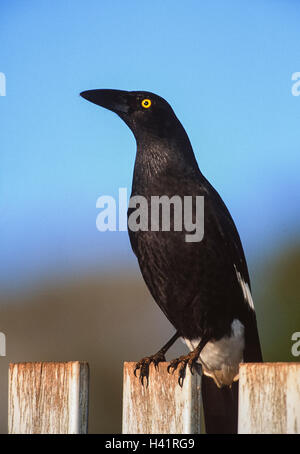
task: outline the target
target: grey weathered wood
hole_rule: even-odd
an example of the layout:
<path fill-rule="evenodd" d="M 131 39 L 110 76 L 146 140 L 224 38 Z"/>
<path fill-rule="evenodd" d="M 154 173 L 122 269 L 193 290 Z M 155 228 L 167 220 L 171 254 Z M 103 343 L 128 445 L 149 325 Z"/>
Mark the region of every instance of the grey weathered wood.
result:
<path fill-rule="evenodd" d="M 4 333 L 0 332 L 0 356 L 6 356 L 6 338 Z"/>
<path fill-rule="evenodd" d="M 178 373 L 176 372 L 172 375 L 167 372 L 167 367 L 169 363 L 160 363 L 158 372 L 153 365 L 150 366 L 149 381 L 149 387 L 142 386 L 133 372 L 136 363 L 128 362 L 124 364 L 123 393 L 123 426 L 122 430 L 124 434 L 191 434 L 200 433 L 201 395 L 201 377 L 197 372 L 192 375 L 188 369 L 182 389 L 178 384 Z"/>
<path fill-rule="evenodd" d="M 74 362 L 42 362 L 12 363 L 9 367 L 9 399 L 8 430 L 10 434 L 72 434 L 87 433 L 88 409 L 89 369 L 87 362 L 72 361 Z"/>
<path fill-rule="evenodd" d="M 249 363 L 240 365 L 239 396 L 239 416 L 238 431 L 242 434 L 246 433 L 253 434 L 293 434 L 300 433 L 300 363 Z"/>

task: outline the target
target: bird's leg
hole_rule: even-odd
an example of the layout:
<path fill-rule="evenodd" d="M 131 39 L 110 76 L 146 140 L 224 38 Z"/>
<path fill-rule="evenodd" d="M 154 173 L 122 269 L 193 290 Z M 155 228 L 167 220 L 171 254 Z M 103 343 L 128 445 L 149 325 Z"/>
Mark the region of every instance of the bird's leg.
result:
<path fill-rule="evenodd" d="M 144 385 L 144 379 L 146 378 L 147 385 L 148 387 L 149 367 L 152 362 L 157 370 L 158 368 L 158 363 L 166 361 L 165 354 L 180 336 L 177 331 L 170 340 L 155 354 L 148 357 L 143 358 L 137 362 L 134 371 L 134 375 L 137 376 L 136 371 L 140 369 L 139 379 L 142 385 Z"/>
<path fill-rule="evenodd" d="M 169 373 L 172 368 L 172 374 L 180 364 L 178 382 L 181 388 L 183 385 L 184 380 L 186 373 L 186 369 L 187 365 L 188 365 L 192 374 L 193 374 L 193 370 L 201 352 L 204 347 L 208 341 L 208 338 L 203 337 L 196 348 L 188 354 L 175 359 L 171 361 L 167 369 Z"/>

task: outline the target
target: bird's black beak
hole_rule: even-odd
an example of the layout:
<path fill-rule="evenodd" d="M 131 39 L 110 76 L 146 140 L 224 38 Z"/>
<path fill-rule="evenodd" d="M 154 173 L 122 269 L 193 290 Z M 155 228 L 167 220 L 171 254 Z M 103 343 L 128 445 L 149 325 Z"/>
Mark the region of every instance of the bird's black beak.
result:
<path fill-rule="evenodd" d="M 93 90 L 89 90 L 81 92 L 80 96 L 93 103 L 103 107 L 112 111 L 118 114 L 124 113 L 128 113 L 129 109 L 128 100 L 128 92 L 126 91 L 106 89 L 95 89 Z"/>

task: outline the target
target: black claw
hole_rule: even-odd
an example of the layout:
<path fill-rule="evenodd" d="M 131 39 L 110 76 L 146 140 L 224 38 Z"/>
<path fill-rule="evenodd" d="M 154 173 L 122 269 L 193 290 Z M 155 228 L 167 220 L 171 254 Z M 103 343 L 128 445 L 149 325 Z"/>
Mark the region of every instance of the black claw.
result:
<path fill-rule="evenodd" d="M 174 367 L 174 366 L 170 364 L 167 369 L 167 372 L 170 374 L 174 374 L 175 369 L 176 371 L 176 367 Z"/>
<path fill-rule="evenodd" d="M 146 387 L 148 387 L 148 383 L 149 367 L 149 361 L 148 363 L 146 359 L 145 360 L 141 365 L 140 368 L 140 381 L 143 387 L 144 385 L 144 380 L 146 377 L 147 383 Z"/>
<path fill-rule="evenodd" d="M 183 386 L 184 381 L 185 377 L 185 367 L 184 367 L 180 370 L 179 375 L 178 382 L 180 387 L 182 388 Z"/>
<path fill-rule="evenodd" d="M 167 369 L 168 373 L 170 373 L 170 369 L 172 369 L 171 373 L 174 374 L 174 373 L 177 369 L 178 366 L 180 362 L 180 359 L 176 359 L 172 361 L 171 362 L 169 365 Z"/>
<path fill-rule="evenodd" d="M 140 381 L 143 387 L 144 385 L 144 380 L 146 377 L 146 389 L 148 386 L 148 376 L 146 375 L 140 375 Z"/>
<path fill-rule="evenodd" d="M 178 383 L 181 388 L 183 385 L 186 374 L 186 368 L 188 364 L 190 370 L 193 375 L 194 373 L 194 360 L 190 358 L 190 356 L 186 355 L 188 356 L 183 356 L 179 358 L 172 360 L 167 369 L 168 373 L 172 373 L 173 374 L 180 364 Z"/>
<path fill-rule="evenodd" d="M 165 361 L 165 355 L 161 353 L 157 353 L 157 354 L 141 359 L 138 363 L 137 362 L 135 367 L 134 372 L 135 377 L 137 377 L 137 370 L 139 370 L 140 368 L 139 380 L 143 387 L 144 385 L 144 378 L 146 378 L 147 384 L 146 382 L 146 387 L 148 387 L 149 381 L 149 367 L 151 363 L 153 363 L 155 367 L 156 370 L 158 370 L 159 362 Z"/>
<path fill-rule="evenodd" d="M 179 384 L 182 388 L 186 374 L 186 369 L 187 363 L 188 362 L 184 361 L 180 369 L 179 374 Z"/>
<path fill-rule="evenodd" d="M 194 366 L 193 362 L 189 363 L 188 363 L 191 374 L 194 375 Z"/>

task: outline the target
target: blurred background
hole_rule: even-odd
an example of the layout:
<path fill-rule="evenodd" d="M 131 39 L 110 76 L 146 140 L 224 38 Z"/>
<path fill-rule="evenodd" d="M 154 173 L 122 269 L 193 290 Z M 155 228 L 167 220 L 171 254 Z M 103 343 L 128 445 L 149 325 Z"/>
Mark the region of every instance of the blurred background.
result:
<path fill-rule="evenodd" d="M 15 361 L 88 360 L 91 368 L 90 433 L 117 433 L 121 431 L 122 364 L 155 352 L 174 331 L 148 293 L 129 243 L 127 232 L 99 232 L 96 228 L 96 199 L 103 194 L 117 197 L 120 186 L 130 189 L 135 155 L 135 141 L 130 131 L 117 116 L 81 99 L 78 92 L 95 87 L 153 91 L 167 99 L 188 132 L 201 170 L 222 196 L 238 227 L 248 261 L 265 361 L 298 361 L 291 353 L 291 335 L 300 329 L 299 295 L 300 291 L 300 188 L 299 175 L 300 153 L 300 97 L 292 95 L 292 74 L 300 71 L 299 25 L 300 3 L 290 0 L 215 1 L 208 2 L 152 1 L 60 0 L 13 0 L 0 3 L 0 71 L 6 75 L 6 96 L 0 96 L 0 211 L 1 215 L 0 308 L 0 331 L 6 334 L 7 356 L 0 358 L 0 432 L 7 432 L 7 363 Z M 179 341 L 167 357 L 186 351 Z"/>

